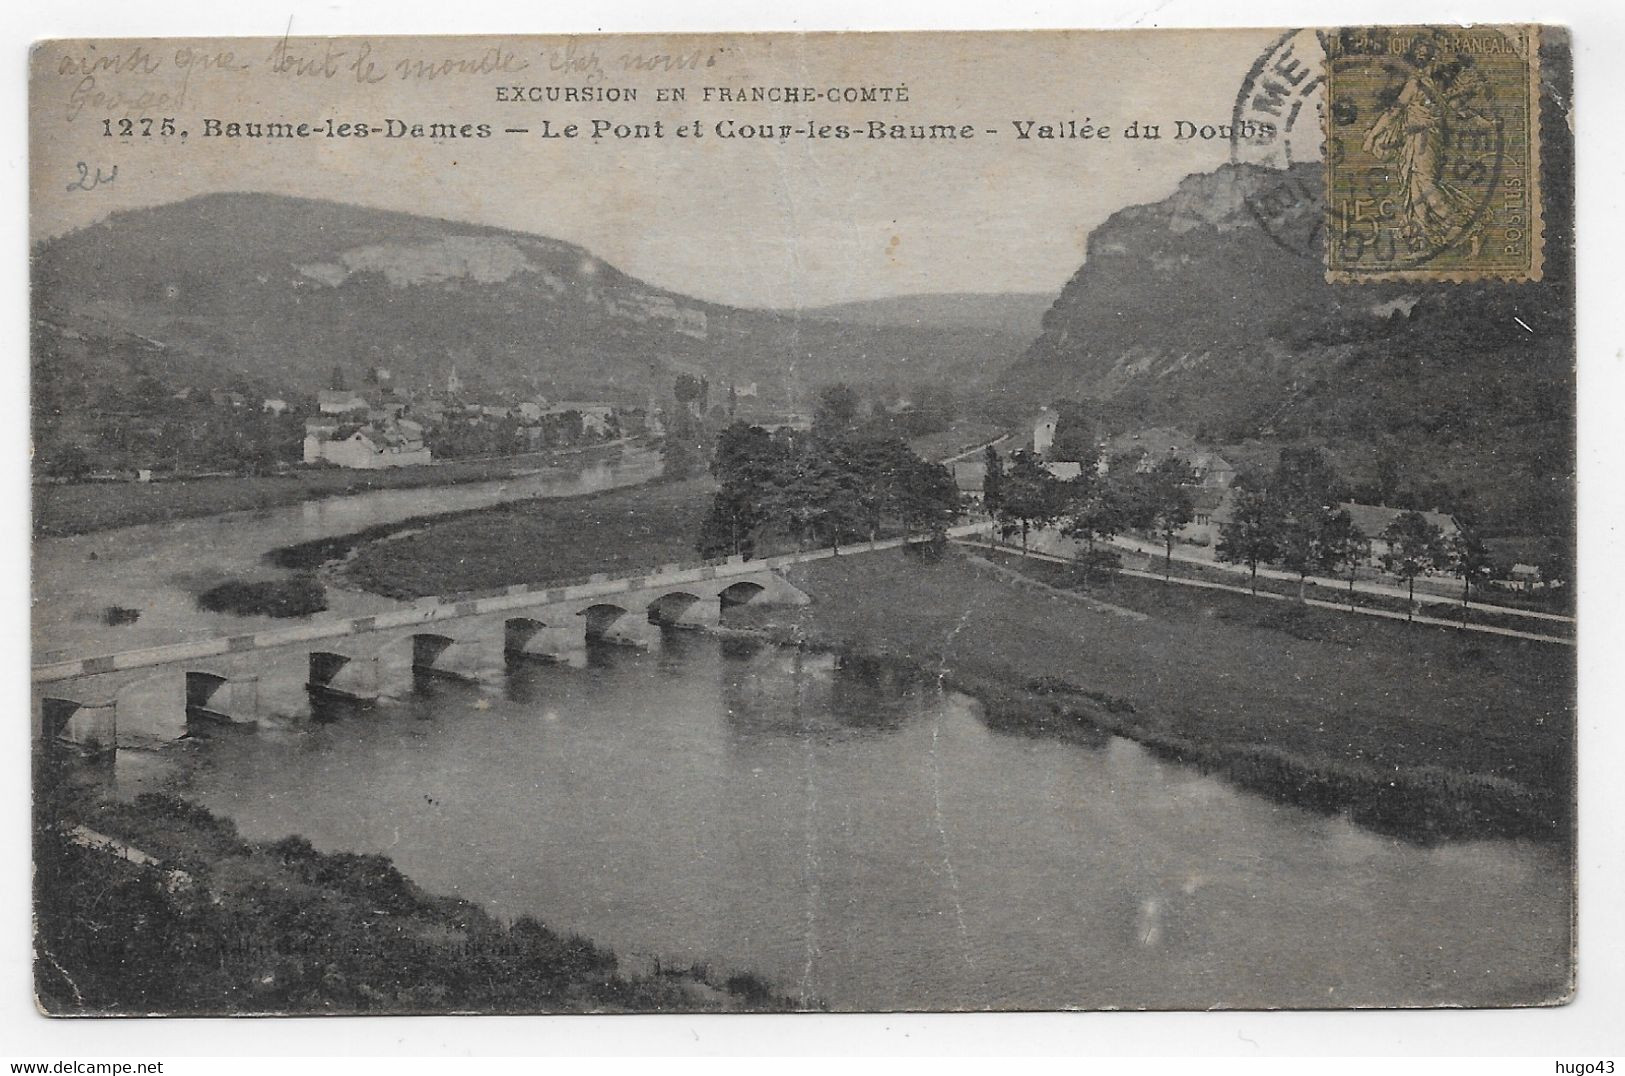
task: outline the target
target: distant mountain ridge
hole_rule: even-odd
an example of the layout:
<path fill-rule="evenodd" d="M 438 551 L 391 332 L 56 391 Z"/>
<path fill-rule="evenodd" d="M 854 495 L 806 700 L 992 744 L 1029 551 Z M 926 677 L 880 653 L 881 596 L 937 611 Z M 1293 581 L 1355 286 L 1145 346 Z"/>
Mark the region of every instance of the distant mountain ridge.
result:
<path fill-rule="evenodd" d="M 718 386 L 755 381 L 764 400 L 802 403 L 828 381 L 975 379 L 987 366 L 1014 358 L 1031 339 L 998 329 L 824 319 L 710 303 L 642 282 L 573 243 L 499 228 L 273 194 L 221 193 L 111 216 L 98 224 L 44 242 L 33 250 L 33 304 L 37 345 L 52 353 L 44 376 L 70 376 L 92 368 L 117 377 L 121 362 L 159 376 L 169 369 L 222 380 L 251 375 L 263 383 L 307 392 L 327 384 L 335 365 L 357 378 L 367 367 L 385 366 L 402 386 L 442 385 L 453 363 L 471 391 L 591 395 L 629 402 L 668 397 L 674 372 L 702 373 Z"/>
<path fill-rule="evenodd" d="M 803 317 L 875 326 L 943 326 L 961 328 L 979 328 L 1036 338 L 1041 328 L 1043 315 L 1056 299 L 1055 293 L 932 293 L 908 295 L 803 308 L 796 312 Z"/>

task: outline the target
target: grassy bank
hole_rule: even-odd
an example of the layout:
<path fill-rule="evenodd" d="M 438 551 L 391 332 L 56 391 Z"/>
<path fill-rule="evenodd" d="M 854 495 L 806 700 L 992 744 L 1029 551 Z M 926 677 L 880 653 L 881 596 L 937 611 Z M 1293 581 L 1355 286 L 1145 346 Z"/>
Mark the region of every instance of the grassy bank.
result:
<path fill-rule="evenodd" d="M 1142 620 L 1085 605 L 1033 582 L 1024 586 L 960 554 L 933 565 L 894 555 L 867 555 L 800 566 L 790 576 L 816 600 L 800 610 L 732 610 L 732 622 L 819 646 L 895 658 L 944 675 L 948 683 L 984 700 L 992 719 L 1072 734 L 1113 733 L 1136 740 L 1162 756 L 1207 769 L 1251 789 L 1319 811 L 1345 811 L 1369 827 L 1418 839 L 1467 836 L 1523 836 L 1566 842 L 1572 836 L 1574 654 L 1546 644 L 1455 633 L 1120 577 L 1089 590 L 1093 598 L 1145 614 Z"/>
<path fill-rule="evenodd" d="M 33 486 L 33 520 L 36 537 L 79 534 L 114 528 L 246 510 L 274 508 L 332 497 L 390 489 L 408 489 L 503 479 L 581 456 L 617 451 L 619 446 L 592 446 L 500 458 L 445 462 L 424 466 L 374 471 L 327 468 L 295 471 L 285 475 L 226 476 L 155 482 L 104 482 Z"/>
<path fill-rule="evenodd" d="M 694 542 L 715 485 L 708 477 L 672 483 L 654 482 L 572 497 L 536 498 L 478 509 L 408 519 L 336 537 L 273 549 L 268 558 L 280 567 L 306 571 L 348 557 L 340 572 L 347 582 L 364 589 L 401 599 L 499 589 L 514 584 L 577 578 L 600 572 L 634 571 L 666 563 L 697 561 Z"/>
<path fill-rule="evenodd" d="M 785 1010 L 792 1005 L 756 975 L 691 967 L 627 972 L 614 954 L 581 937 L 560 935 L 528 916 L 503 924 L 466 900 L 427 895 L 382 856 L 319 852 L 298 836 L 266 844 L 242 840 L 231 823 L 174 796 L 148 794 L 126 804 L 44 794 L 56 812 L 36 828 L 36 987 L 40 1003 L 51 1014 L 401 1013 Z M 160 870 L 75 844 L 66 834 L 74 823 L 126 842 L 158 858 Z M 176 884 L 170 870 L 184 871 L 191 882 Z"/>

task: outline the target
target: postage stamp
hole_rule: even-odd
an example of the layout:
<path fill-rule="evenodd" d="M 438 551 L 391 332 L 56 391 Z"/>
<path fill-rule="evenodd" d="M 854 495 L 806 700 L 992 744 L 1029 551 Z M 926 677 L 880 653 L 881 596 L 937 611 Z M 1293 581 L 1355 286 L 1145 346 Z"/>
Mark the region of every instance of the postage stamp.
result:
<path fill-rule="evenodd" d="M 1483 279 L 1539 280 L 1542 266 L 1538 99 L 1538 33 L 1535 27 L 1483 26 L 1343 29 L 1324 35 L 1326 273 L 1332 282 L 1396 279 L 1459 281 Z"/>

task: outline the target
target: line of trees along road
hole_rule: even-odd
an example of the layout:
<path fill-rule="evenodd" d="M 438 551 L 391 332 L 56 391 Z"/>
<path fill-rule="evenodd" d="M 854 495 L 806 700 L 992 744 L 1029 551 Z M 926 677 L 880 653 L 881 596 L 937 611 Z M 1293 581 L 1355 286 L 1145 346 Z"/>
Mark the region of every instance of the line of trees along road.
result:
<path fill-rule="evenodd" d="M 1025 554 L 1030 530 L 1059 525 L 1064 535 L 1085 542 L 1090 559 L 1096 554 L 1096 545 L 1131 529 L 1153 534 L 1163 541 L 1170 564 L 1172 545 L 1180 528 L 1192 520 L 1194 472 L 1184 460 L 1172 456 L 1142 470 L 1137 457 L 1116 459 L 1102 475 L 1094 457 L 1080 462 L 1080 475 L 1063 481 L 1050 473 L 1036 455 L 1023 449 L 1011 454 L 1008 469 L 993 445 L 985 450 L 984 504 L 1007 538 L 1019 534 Z"/>
<path fill-rule="evenodd" d="M 899 438 L 855 435 L 831 415 L 832 421 L 815 423 L 812 432 L 776 431 L 736 421 L 717 435 L 710 469 L 719 484 L 696 545 L 702 556 L 749 555 L 775 537 L 801 548 L 847 544 L 874 539 L 888 533 L 930 534 L 937 549 L 961 508 L 960 494 L 947 467 L 921 459 Z"/>
<path fill-rule="evenodd" d="M 1088 573 L 1116 556 L 1095 547 L 1127 531 L 1151 534 L 1164 546 L 1166 572 L 1171 572 L 1173 546 L 1181 529 L 1193 519 L 1196 476 L 1185 460 L 1171 456 L 1146 467 L 1135 454 L 1113 459 L 1102 473 L 1092 452 L 1082 461 L 1078 477 L 1058 479 L 1030 451 L 1013 452 L 1007 465 L 991 445 L 985 452 L 984 504 L 1007 539 L 1019 534 L 1025 555 L 1030 530 L 1058 526 L 1063 534 L 1086 544 L 1078 559 Z M 1347 497 L 1347 487 L 1320 449 L 1283 447 L 1275 470 L 1263 479 L 1237 478 L 1230 520 L 1222 525 L 1215 552 L 1220 560 L 1249 567 L 1255 593 L 1259 567 L 1272 566 L 1297 574 L 1301 599 L 1310 574 L 1348 578 L 1351 595 L 1357 570 L 1370 561 L 1372 544 L 1338 503 Z M 1416 577 L 1444 570 L 1463 580 L 1462 602 L 1470 600 L 1472 587 L 1493 574 L 1488 550 L 1467 519 L 1457 517 L 1458 531 L 1450 535 L 1418 511 L 1401 512 L 1379 537 L 1386 548 L 1379 560 L 1386 571 L 1406 583 L 1413 603 Z"/>

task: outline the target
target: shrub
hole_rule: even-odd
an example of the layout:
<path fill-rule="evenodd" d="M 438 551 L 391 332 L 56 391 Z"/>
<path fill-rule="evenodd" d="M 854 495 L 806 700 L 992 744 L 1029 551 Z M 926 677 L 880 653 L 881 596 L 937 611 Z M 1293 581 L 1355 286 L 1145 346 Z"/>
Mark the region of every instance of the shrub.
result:
<path fill-rule="evenodd" d="M 304 616 L 326 609 L 325 588 L 317 579 L 307 574 L 287 579 L 270 581 L 229 580 L 205 591 L 196 598 L 199 608 L 212 612 L 224 612 L 240 615 L 260 615 L 282 618 Z"/>

